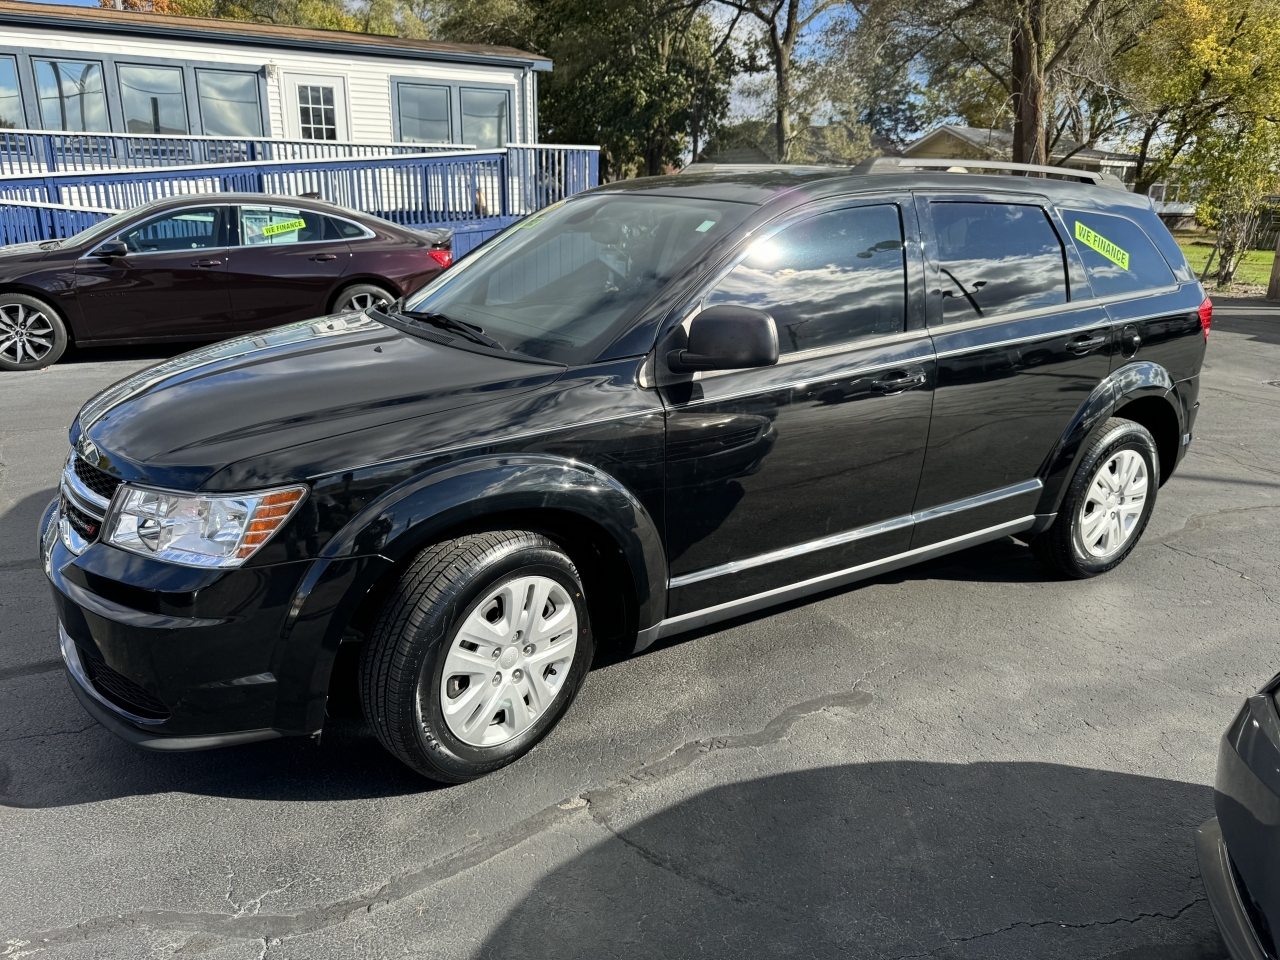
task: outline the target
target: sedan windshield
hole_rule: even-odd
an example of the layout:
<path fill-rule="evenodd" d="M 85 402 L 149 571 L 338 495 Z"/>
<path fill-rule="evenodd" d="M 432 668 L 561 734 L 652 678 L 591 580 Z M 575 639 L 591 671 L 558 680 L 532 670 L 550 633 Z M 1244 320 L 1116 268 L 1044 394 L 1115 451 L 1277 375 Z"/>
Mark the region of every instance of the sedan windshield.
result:
<path fill-rule="evenodd" d="M 406 301 L 405 312 L 441 317 L 471 325 L 509 351 L 572 365 L 588 362 L 622 330 L 693 255 L 745 218 L 753 205 L 730 202 L 633 194 L 607 194 L 585 197 L 555 206 L 520 222 Z"/>

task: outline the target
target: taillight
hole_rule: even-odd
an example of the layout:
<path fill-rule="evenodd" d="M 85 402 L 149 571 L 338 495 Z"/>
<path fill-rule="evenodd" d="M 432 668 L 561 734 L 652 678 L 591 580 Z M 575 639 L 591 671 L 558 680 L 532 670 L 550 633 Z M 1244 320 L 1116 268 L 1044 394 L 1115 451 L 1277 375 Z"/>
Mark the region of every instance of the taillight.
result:
<path fill-rule="evenodd" d="M 429 256 L 444 268 L 449 267 L 453 261 L 451 250 L 433 249 L 428 251 Z"/>
<path fill-rule="evenodd" d="M 1198 309 L 1198 314 L 1206 342 L 1209 335 L 1212 319 L 1213 304 L 1210 298 L 1206 297 Z"/>

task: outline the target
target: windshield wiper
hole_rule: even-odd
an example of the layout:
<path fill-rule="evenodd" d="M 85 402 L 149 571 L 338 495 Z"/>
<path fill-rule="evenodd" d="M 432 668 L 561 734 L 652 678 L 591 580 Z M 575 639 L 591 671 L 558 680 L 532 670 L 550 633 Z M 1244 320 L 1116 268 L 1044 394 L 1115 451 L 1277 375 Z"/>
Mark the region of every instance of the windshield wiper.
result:
<path fill-rule="evenodd" d="M 401 310 L 395 310 L 396 315 L 412 320 L 424 322 L 436 327 L 454 332 L 475 343 L 505 351 L 505 347 L 498 341 L 486 335 L 481 327 L 438 313 Z"/>

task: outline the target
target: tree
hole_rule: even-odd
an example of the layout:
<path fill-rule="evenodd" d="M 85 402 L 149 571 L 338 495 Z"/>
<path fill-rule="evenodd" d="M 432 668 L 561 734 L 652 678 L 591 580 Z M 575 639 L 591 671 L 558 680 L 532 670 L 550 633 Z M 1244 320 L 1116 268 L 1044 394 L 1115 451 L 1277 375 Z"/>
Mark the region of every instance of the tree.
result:
<path fill-rule="evenodd" d="M 785 162 L 789 159 L 793 141 L 791 114 L 794 89 L 793 62 L 798 44 L 807 28 L 838 5 L 844 4 L 844 0 L 718 0 L 723 4 L 754 20 L 763 31 L 765 44 L 774 76 L 774 127 L 776 151 L 780 161 Z"/>
<path fill-rule="evenodd" d="M 1162 0 L 1157 18 L 1120 62 L 1134 120 L 1133 140 L 1138 151 L 1137 189 L 1144 191 L 1152 184 L 1168 178 L 1174 166 L 1183 162 L 1201 138 L 1233 152 L 1231 143 L 1220 138 L 1222 131 L 1253 131 L 1260 118 L 1280 116 L 1280 0 Z"/>

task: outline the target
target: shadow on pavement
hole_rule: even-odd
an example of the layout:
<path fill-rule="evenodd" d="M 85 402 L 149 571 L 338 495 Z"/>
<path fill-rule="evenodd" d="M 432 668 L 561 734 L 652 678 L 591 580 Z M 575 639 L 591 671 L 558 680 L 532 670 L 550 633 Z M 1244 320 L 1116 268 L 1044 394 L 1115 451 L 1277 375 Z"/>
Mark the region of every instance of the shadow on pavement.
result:
<path fill-rule="evenodd" d="M 88 347 L 69 346 L 67 351 L 59 361 L 59 365 L 121 361 L 152 360 L 159 362 L 205 345 L 206 341 L 172 342 L 135 345 Z"/>
<path fill-rule="evenodd" d="M 654 813 L 646 807 L 661 790 L 587 796 L 593 817 L 617 836 L 597 844 L 539 880 L 477 953 L 484 958 L 714 957 L 1122 957 L 1126 960 L 1207 960 L 1227 957 L 1204 899 L 1193 848 L 1194 829 L 1212 814 L 1211 787 L 1052 764 L 883 762 L 808 770 L 717 787 Z"/>

